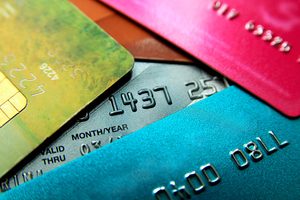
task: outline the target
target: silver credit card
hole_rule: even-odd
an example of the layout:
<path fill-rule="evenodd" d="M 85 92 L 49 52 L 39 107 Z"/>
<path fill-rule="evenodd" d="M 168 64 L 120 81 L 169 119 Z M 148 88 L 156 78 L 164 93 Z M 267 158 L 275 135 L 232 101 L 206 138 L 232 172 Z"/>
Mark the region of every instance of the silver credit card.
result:
<path fill-rule="evenodd" d="M 15 175 L 1 183 L 1 191 L 6 191 L 21 184 L 74 159 L 87 154 L 92 151 L 112 142 L 147 125 L 167 116 L 191 104 L 212 95 L 228 86 L 227 82 L 224 78 L 193 65 L 171 64 L 136 62 L 130 81 L 95 108 L 90 112 L 81 117 L 74 126 L 64 133 L 48 147 L 41 151 L 39 155 L 32 160 Z"/>

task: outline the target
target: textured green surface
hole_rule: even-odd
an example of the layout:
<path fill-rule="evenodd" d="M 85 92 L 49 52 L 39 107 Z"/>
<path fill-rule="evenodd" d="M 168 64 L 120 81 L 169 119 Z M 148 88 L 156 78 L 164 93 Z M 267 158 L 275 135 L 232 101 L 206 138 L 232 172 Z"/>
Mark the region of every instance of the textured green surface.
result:
<path fill-rule="evenodd" d="M 0 12 L 0 20 L 1 26 L 0 37 L 2 41 L 0 45 L 0 69 L 6 76 L 27 98 L 28 104 L 24 110 L 0 129 L 0 177 L 29 153 L 79 111 L 103 92 L 129 71 L 134 63 L 131 55 L 73 6 L 65 0 L 38 0 L 12 1 L 0 1 L 0 9 L 6 12 Z M 56 72 L 55 80 L 50 80 L 54 75 L 53 71 L 48 70 L 44 71 L 40 69 L 44 62 Z"/>

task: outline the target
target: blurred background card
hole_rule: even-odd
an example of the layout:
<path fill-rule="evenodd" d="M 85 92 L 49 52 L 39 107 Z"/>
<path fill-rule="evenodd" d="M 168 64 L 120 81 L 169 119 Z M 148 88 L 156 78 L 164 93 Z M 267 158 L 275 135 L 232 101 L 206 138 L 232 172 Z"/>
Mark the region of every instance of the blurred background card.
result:
<path fill-rule="evenodd" d="M 173 46 L 173 45 L 147 30 L 123 15 L 122 15 L 103 4 L 95 0 L 69 0 L 99 25 L 102 28 L 114 38 L 122 45 L 130 51 L 136 59 L 143 59 L 159 61 L 186 62 L 192 62 L 189 56 L 187 56 L 184 52 Z"/>

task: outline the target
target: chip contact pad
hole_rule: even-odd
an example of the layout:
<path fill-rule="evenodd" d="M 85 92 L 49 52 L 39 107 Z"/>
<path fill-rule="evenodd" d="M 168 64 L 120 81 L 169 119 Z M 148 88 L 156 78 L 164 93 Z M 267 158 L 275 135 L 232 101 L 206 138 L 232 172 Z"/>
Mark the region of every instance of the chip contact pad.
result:
<path fill-rule="evenodd" d="M 0 128 L 5 125 L 5 124 L 19 113 L 25 108 L 27 104 L 27 100 L 25 96 L 10 82 L 2 72 L 0 72 Z"/>

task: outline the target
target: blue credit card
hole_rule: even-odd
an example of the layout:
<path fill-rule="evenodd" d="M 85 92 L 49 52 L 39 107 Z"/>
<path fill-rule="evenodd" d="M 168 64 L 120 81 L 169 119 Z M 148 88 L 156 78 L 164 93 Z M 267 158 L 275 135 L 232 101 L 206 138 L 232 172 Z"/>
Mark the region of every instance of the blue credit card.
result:
<path fill-rule="evenodd" d="M 244 199 L 300 199 L 300 177 L 298 176 L 300 167 L 300 120 L 286 118 L 268 106 L 236 87 L 231 87 L 203 101 L 199 102 L 164 119 L 142 129 L 114 143 L 54 170 L 44 175 L 3 194 L 1 199 L 125 199 Z"/>

